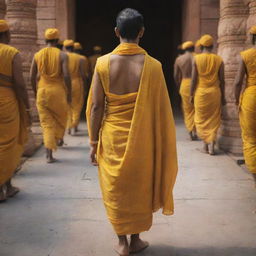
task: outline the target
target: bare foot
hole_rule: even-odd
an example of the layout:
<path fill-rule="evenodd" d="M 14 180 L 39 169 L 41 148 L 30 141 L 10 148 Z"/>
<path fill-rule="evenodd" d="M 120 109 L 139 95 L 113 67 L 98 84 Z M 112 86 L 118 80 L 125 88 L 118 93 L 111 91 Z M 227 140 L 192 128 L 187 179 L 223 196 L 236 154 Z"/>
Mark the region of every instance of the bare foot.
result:
<path fill-rule="evenodd" d="M 70 136 L 71 132 L 71 129 L 68 129 L 68 133 Z"/>
<path fill-rule="evenodd" d="M 129 254 L 129 248 L 128 243 L 121 243 L 119 242 L 118 244 L 114 246 L 114 250 L 116 251 L 118 255 L 123 256 L 128 256 Z"/>
<path fill-rule="evenodd" d="M 7 198 L 6 190 L 6 186 L 4 185 L 0 187 L 0 203 L 5 202 Z"/>
<path fill-rule="evenodd" d="M 59 139 L 58 144 L 56 144 L 60 147 L 62 147 L 64 144 L 64 140 L 63 139 Z"/>
<path fill-rule="evenodd" d="M 203 148 L 199 149 L 198 150 L 202 153 L 209 154 L 209 151 L 208 144 L 204 143 L 204 144 Z"/>
<path fill-rule="evenodd" d="M 189 132 L 190 140 L 193 141 L 193 132 L 191 132 L 193 131 Z"/>
<path fill-rule="evenodd" d="M 256 173 L 254 173 L 252 174 L 255 182 L 255 189 L 256 187 Z"/>
<path fill-rule="evenodd" d="M 215 155 L 215 147 L 214 149 L 215 144 L 213 141 L 211 144 L 210 142 L 209 149 L 209 154 L 211 155 Z"/>
<path fill-rule="evenodd" d="M 131 254 L 139 253 L 140 252 L 146 249 L 149 245 L 149 243 L 140 239 L 138 235 L 132 235 L 131 238 L 131 242 L 129 248 Z"/>
<path fill-rule="evenodd" d="M 47 163 L 52 163 L 57 162 L 57 159 L 53 158 L 54 157 L 51 157 L 47 158 Z"/>
<path fill-rule="evenodd" d="M 7 197 L 13 197 L 18 193 L 20 192 L 20 189 L 16 187 L 12 186 L 8 186 L 10 187 L 7 187 Z"/>

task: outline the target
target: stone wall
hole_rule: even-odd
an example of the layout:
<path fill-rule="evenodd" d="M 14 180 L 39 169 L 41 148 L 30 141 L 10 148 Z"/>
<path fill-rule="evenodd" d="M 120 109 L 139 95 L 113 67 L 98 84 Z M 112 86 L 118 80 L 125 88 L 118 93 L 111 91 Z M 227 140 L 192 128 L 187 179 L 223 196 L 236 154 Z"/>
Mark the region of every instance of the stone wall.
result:
<path fill-rule="evenodd" d="M 183 16 L 182 33 L 182 40 L 185 41 L 190 40 L 195 41 L 199 39 L 201 35 L 206 34 L 211 34 L 215 38 L 215 42 L 217 42 L 217 35 L 219 16 L 219 0 L 183 0 L 183 11 L 182 18 Z M 215 49 L 217 48 L 217 44 L 215 44 Z"/>

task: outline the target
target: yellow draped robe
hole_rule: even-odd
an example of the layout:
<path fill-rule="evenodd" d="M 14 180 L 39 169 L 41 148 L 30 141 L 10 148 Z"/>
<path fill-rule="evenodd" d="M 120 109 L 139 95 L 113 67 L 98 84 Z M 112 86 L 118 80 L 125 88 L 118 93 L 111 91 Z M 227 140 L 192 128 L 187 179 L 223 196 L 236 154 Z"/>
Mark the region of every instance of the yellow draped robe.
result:
<path fill-rule="evenodd" d="M 35 54 L 35 60 L 38 68 L 40 79 L 38 83 L 37 100 L 37 108 L 39 113 L 40 123 L 43 130 L 44 144 L 46 148 L 53 150 L 57 150 L 57 141 L 63 138 L 65 130 L 67 123 L 67 118 L 68 108 L 66 92 L 63 76 L 61 70 L 61 60 L 60 55 L 61 51 L 54 47 L 46 47 Z"/>
<path fill-rule="evenodd" d="M 78 126 L 80 119 L 80 115 L 83 107 L 85 95 L 84 97 L 84 87 L 82 78 L 80 72 L 80 65 L 81 55 L 79 55 L 75 53 L 68 53 L 69 61 L 69 72 L 71 77 L 72 83 L 72 101 L 69 112 L 68 124 L 68 128 L 73 128 Z"/>
<path fill-rule="evenodd" d="M 211 143 L 215 141 L 217 136 L 217 132 L 219 128 L 221 120 L 221 96 L 220 83 L 218 74 L 222 61 L 221 57 L 215 54 L 211 53 L 203 53 L 195 56 L 195 61 L 198 72 L 198 82 L 196 90 L 194 99 L 195 113 L 195 122 L 197 133 L 202 140 L 206 143 Z"/>
<path fill-rule="evenodd" d="M 177 160 L 175 130 L 175 125 L 171 106 L 161 65 L 158 61 L 149 56 L 144 50 L 135 44 L 124 43 L 119 45 L 113 52 L 98 59 L 96 69 L 100 77 L 106 96 L 106 106 L 105 115 L 100 132 L 97 159 L 99 166 L 99 176 L 103 198 L 108 217 L 118 235 L 134 234 L 149 230 L 152 224 L 152 213 L 162 208 L 165 215 L 172 215 L 174 211 L 173 196 L 172 192 L 177 172 Z M 109 63 L 111 54 L 129 55 L 136 54 L 145 54 L 145 61 L 138 93 L 131 93 L 123 95 L 116 95 L 109 92 Z M 88 126 L 90 136 L 90 118 L 92 93 L 91 91 L 88 100 L 87 114 Z"/>
<path fill-rule="evenodd" d="M 247 85 L 241 97 L 239 118 L 240 116 L 240 123 L 242 131 L 243 149 L 245 161 L 248 168 L 252 173 L 256 173 L 256 49 L 251 49 L 247 50 L 240 53 L 246 66 L 247 74 Z"/>
<path fill-rule="evenodd" d="M 180 90 L 179 94 L 180 93 L 182 101 L 182 107 L 185 125 L 188 131 L 190 132 L 194 130 L 195 130 L 194 114 L 195 114 L 194 106 L 195 105 L 190 102 L 190 90 L 191 78 L 184 78 L 181 83 Z"/>
<path fill-rule="evenodd" d="M 17 99 L 11 80 L 12 80 L 12 65 L 14 56 L 18 53 L 18 50 L 10 46 L 4 44 L 0 44 L 0 113 L 0 186 L 7 182 L 13 175 L 15 170 L 20 162 L 20 158 L 23 152 L 25 142 L 26 142 L 28 134 L 27 127 L 28 129 L 28 123 L 27 114 L 25 110 L 25 106 L 21 100 Z"/>

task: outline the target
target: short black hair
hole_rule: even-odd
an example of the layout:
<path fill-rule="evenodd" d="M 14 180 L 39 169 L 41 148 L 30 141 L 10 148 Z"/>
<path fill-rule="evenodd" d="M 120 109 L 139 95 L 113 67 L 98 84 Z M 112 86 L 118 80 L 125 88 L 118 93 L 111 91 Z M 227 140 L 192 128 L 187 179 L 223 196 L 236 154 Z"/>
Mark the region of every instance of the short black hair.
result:
<path fill-rule="evenodd" d="M 59 40 L 60 39 L 47 39 L 44 41 L 48 44 L 49 43 L 54 44 L 58 44 Z"/>
<path fill-rule="evenodd" d="M 144 26 L 144 21 L 143 17 L 137 10 L 129 8 L 126 8 L 119 13 L 116 19 L 116 26 L 118 29 L 121 37 L 123 38 L 132 40 L 136 39 L 140 31 Z"/>
<path fill-rule="evenodd" d="M 252 44 L 255 45 L 256 43 L 256 34 L 252 34 Z"/>
<path fill-rule="evenodd" d="M 207 46 L 200 45 L 200 50 L 203 51 L 205 49 L 212 50 L 214 46 L 215 45 Z"/>
<path fill-rule="evenodd" d="M 195 51 L 195 47 L 193 46 L 188 48 L 184 51 L 194 52 Z"/>
<path fill-rule="evenodd" d="M 74 50 L 74 47 L 72 46 L 66 46 L 65 48 L 67 49 L 65 50 L 72 51 Z"/>

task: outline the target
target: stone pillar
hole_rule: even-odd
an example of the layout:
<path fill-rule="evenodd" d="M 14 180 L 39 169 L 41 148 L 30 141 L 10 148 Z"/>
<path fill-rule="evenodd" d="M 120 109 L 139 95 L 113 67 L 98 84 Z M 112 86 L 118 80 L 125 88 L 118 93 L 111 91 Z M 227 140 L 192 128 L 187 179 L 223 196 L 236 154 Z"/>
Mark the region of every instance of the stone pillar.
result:
<path fill-rule="evenodd" d="M 219 134 L 219 146 L 224 150 L 236 154 L 242 154 L 242 146 L 240 126 L 239 123 L 237 107 L 235 103 L 233 82 L 238 69 L 238 60 L 239 52 L 245 49 L 246 43 L 247 20 L 248 16 L 248 5 L 242 0 L 220 0 L 220 18 L 218 32 L 218 44 L 219 42 L 218 54 L 223 58 L 225 65 L 226 95 L 227 105 L 223 109 L 222 125 Z"/>
<path fill-rule="evenodd" d="M 256 25 L 256 0 L 247 0 L 247 2 L 249 9 L 249 16 L 247 20 L 247 42 L 248 46 L 251 46 L 251 37 L 249 35 L 249 30 L 252 26 Z"/>
<path fill-rule="evenodd" d="M 19 49 L 22 57 L 23 65 L 24 76 L 30 100 L 32 110 L 33 120 L 33 128 L 32 126 L 33 135 L 30 131 L 30 137 L 29 142 L 26 147 L 25 155 L 31 155 L 34 151 L 37 146 L 41 143 L 40 132 L 38 128 L 38 117 L 35 104 L 35 99 L 29 80 L 29 73 L 32 60 L 33 56 L 37 49 L 37 33 L 36 12 L 36 8 L 37 0 L 7 0 L 6 2 L 7 6 L 6 17 L 10 25 L 11 37 L 11 45 Z"/>
<path fill-rule="evenodd" d="M 6 8 L 5 0 L 0 0 L 0 19 L 4 19 L 5 18 L 5 14 Z"/>

